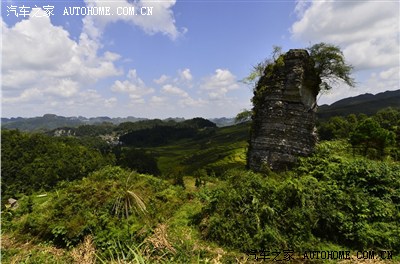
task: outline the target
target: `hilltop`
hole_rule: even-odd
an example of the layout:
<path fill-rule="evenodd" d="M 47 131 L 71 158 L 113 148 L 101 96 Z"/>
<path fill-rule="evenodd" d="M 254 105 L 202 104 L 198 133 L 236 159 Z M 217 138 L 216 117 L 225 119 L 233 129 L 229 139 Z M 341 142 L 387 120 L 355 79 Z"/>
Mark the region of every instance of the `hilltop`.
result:
<path fill-rule="evenodd" d="M 319 119 L 327 120 L 331 117 L 336 116 L 346 116 L 350 114 L 359 114 L 363 113 L 369 116 L 375 114 L 381 109 L 389 107 L 400 108 L 400 90 L 393 91 L 387 91 L 373 95 L 368 93 L 360 95 L 353 97 L 342 99 L 330 105 L 323 105 L 319 106 L 318 110 L 318 114 Z"/>

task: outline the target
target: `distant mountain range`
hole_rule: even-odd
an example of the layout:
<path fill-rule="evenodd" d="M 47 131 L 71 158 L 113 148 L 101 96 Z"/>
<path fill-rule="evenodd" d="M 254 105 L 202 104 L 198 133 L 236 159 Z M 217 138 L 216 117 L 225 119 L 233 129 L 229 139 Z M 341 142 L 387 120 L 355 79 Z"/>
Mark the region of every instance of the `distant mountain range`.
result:
<path fill-rule="evenodd" d="M 389 107 L 400 108 L 400 90 L 396 90 L 394 91 L 388 91 L 376 94 L 376 95 L 369 94 L 369 93 L 343 99 L 336 102 L 330 105 L 323 105 L 319 106 L 318 111 L 318 118 L 321 120 L 325 120 L 331 117 L 336 116 L 346 116 L 353 113 L 356 114 L 363 113 L 367 115 L 372 115 L 381 109 Z"/>
<path fill-rule="evenodd" d="M 330 105 L 321 105 L 318 109 L 318 118 L 322 121 L 334 116 L 346 116 L 352 113 L 358 114 L 363 113 L 367 115 L 372 115 L 381 109 L 388 107 L 400 108 L 400 90 L 388 91 L 376 94 L 377 95 L 368 94 L 364 94 L 353 97 L 346 98 L 338 101 Z M 62 127 L 77 127 L 81 125 L 94 124 L 100 124 L 105 122 L 117 125 L 126 122 L 135 122 L 149 119 L 129 116 L 124 118 L 96 117 L 92 118 L 80 117 L 65 117 L 52 114 L 46 114 L 41 117 L 25 118 L 21 117 L 13 118 L 1 118 L 2 128 L 13 129 L 19 129 L 25 131 L 47 131 Z M 232 125 L 235 123 L 233 118 L 221 117 L 223 118 L 218 118 L 208 119 L 220 127 Z M 174 120 L 172 121 L 181 122 L 186 120 L 183 118 L 169 118 L 164 121 Z"/>
<path fill-rule="evenodd" d="M 107 123 L 111 123 L 117 125 L 127 122 L 136 122 L 146 120 L 150 120 L 146 118 L 139 118 L 130 116 L 123 118 L 98 117 L 88 118 L 80 116 L 78 117 L 68 117 L 60 116 L 53 114 L 46 114 L 41 117 L 23 118 L 24 117 L 10 118 L 1 118 L 2 128 L 11 129 L 18 129 L 24 131 L 46 131 L 53 130 L 57 128 L 68 127 L 77 127 L 83 125 L 93 125 Z M 218 118 L 208 119 L 212 122 L 221 127 L 225 126 L 234 125 L 234 118 L 230 118 L 222 117 L 223 118 Z M 185 118 L 175 117 L 177 118 L 169 118 L 162 120 L 166 122 L 171 121 L 180 122 L 184 122 Z"/>
<path fill-rule="evenodd" d="M 2 126 L 3 128 L 12 129 L 19 129 L 24 131 L 45 130 L 52 130 L 61 127 L 76 127 L 81 125 L 94 124 L 100 124 L 106 122 L 114 124 L 119 124 L 125 122 L 136 122 L 142 120 L 147 120 L 144 118 L 138 118 L 130 116 L 125 118 L 96 117 L 92 118 L 88 118 L 80 116 L 78 117 L 70 117 L 58 116 L 54 114 L 46 114 L 41 117 L 25 118 L 20 117 L 14 118 L 1 118 Z"/>

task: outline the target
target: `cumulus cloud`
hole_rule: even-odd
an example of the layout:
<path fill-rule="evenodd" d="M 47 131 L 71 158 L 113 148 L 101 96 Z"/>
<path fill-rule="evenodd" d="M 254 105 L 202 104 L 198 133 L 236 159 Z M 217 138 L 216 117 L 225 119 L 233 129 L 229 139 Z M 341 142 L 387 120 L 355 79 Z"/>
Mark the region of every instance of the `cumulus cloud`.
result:
<path fill-rule="evenodd" d="M 188 82 L 192 81 L 193 77 L 190 71 L 190 69 L 185 68 L 187 69 L 181 70 L 179 71 L 179 75 L 181 80 L 183 81 L 187 81 Z"/>
<path fill-rule="evenodd" d="M 119 1 L 95 1 L 85 0 L 87 7 L 103 7 L 105 6 L 110 7 L 110 13 L 115 14 L 111 16 L 93 16 L 94 19 L 100 27 L 104 28 L 107 24 L 119 21 L 124 21 L 139 27 L 148 34 L 152 35 L 157 33 L 161 33 L 174 40 L 185 33 L 188 29 L 184 28 L 178 30 L 175 24 L 176 23 L 172 9 L 176 2 L 175 0 L 163 1 L 153 1 L 149 2 L 143 1 L 129 1 L 125 0 Z M 145 12 L 151 9 L 152 15 L 129 15 L 123 12 L 125 10 L 127 11 L 142 12 L 142 7 Z"/>
<path fill-rule="evenodd" d="M 181 106 L 186 107 L 202 107 L 208 105 L 209 103 L 203 99 L 202 98 L 194 99 L 190 97 L 186 97 L 179 101 L 179 102 Z"/>
<path fill-rule="evenodd" d="M 163 84 L 169 80 L 171 78 L 169 77 L 168 76 L 163 74 L 163 75 L 160 76 L 160 78 L 152 80 L 157 84 Z"/>
<path fill-rule="evenodd" d="M 355 75 L 358 89 L 350 89 L 346 87 L 338 87 L 330 94 L 324 95 L 323 103 L 329 103 L 341 98 L 367 92 L 376 93 L 388 90 L 399 89 L 399 71 L 400 45 L 399 41 L 400 31 L 400 3 L 396 1 L 313 1 L 307 2 L 298 0 L 295 9 L 298 19 L 291 27 L 292 38 L 307 43 L 327 42 L 340 46 L 347 61 L 355 67 Z"/>
<path fill-rule="evenodd" d="M 162 86 L 162 90 L 165 94 L 166 93 L 179 96 L 182 97 L 189 97 L 189 94 L 183 90 L 170 84 L 169 84 Z"/>
<path fill-rule="evenodd" d="M 358 70 L 369 69 L 377 67 L 387 66 L 392 67 L 398 65 L 399 61 L 399 2 L 393 1 L 387 1 L 383 2 L 377 1 L 313 1 L 308 4 L 304 4 L 304 1 L 297 1 L 296 9 L 299 19 L 291 26 L 292 38 L 309 43 L 315 43 L 323 41 L 341 46 L 346 57 Z"/>
<path fill-rule="evenodd" d="M 218 100 L 224 98 L 229 91 L 234 90 L 239 88 L 239 85 L 236 79 L 236 76 L 232 74 L 229 70 L 225 69 L 217 69 L 214 74 L 204 79 L 203 83 L 201 84 L 200 88 L 208 93 L 209 98 L 213 100 Z"/>
<path fill-rule="evenodd" d="M 126 74 L 127 79 L 122 81 L 120 80 L 116 80 L 110 89 L 114 92 L 120 93 L 124 93 L 128 94 L 129 98 L 133 101 L 137 103 L 144 103 L 145 101 L 143 97 L 145 95 L 149 94 L 154 93 L 154 89 L 146 86 L 146 85 L 142 79 L 138 77 L 137 73 L 135 69 L 132 69 L 128 71 L 127 76 Z"/>
<path fill-rule="evenodd" d="M 19 102 L 30 102 L 31 107 L 36 104 L 51 105 L 63 105 L 65 98 L 82 97 L 83 87 L 94 83 L 103 78 L 120 75 L 121 71 L 113 64 L 119 59 L 119 55 L 111 52 L 105 52 L 99 55 L 99 45 L 84 31 L 78 41 L 73 40 L 67 31 L 59 26 L 54 26 L 48 17 L 44 16 L 40 17 L 30 16 L 29 18 L 21 21 L 10 27 L 1 20 L 3 42 L 2 53 L 2 86 L 3 112 L 7 114 L 17 107 Z M 37 15 L 43 15 L 43 10 L 34 8 L 31 12 L 38 12 Z"/>
<path fill-rule="evenodd" d="M 159 84 L 162 84 L 160 91 L 165 95 L 164 100 L 173 101 L 182 108 L 188 108 L 192 107 L 199 108 L 209 107 L 211 104 L 215 110 L 219 107 L 225 107 L 228 105 L 233 105 L 237 99 L 229 97 L 228 94 L 232 91 L 239 89 L 240 87 L 235 75 L 233 75 L 228 69 L 218 69 L 212 74 L 202 79 L 198 82 L 195 81 L 191 72 L 187 67 L 186 69 L 177 71 L 177 77 L 173 78 L 163 75 L 158 79 L 153 81 Z"/>
<path fill-rule="evenodd" d="M 335 87 L 335 90 L 327 93 L 322 96 L 320 104 L 330 104 L 341 99 L 345 97 L 349 97 L 358 95 L 361 93 L 369 93 L 374 94 L 382 92 L 389 90 L 395 90 L 399 89 L 400 77 L 399 75 L 400 71 L 400 67 L 394 67 L 387 70 L 372 72 L 368 74 L 366 78 L 358 83 L 357 89 L 352 89 L 346 86 L 341 86 Z"/>
<path fill-rule="evenodd" d="M 196 99 L 192 98 L 186 91 L 170 84 L 167 84 L 162 87 L 161 91 L 166 94 L 167 94 L 180 97 L 181 98 L 177 100 L 179 106 L 182 107 L 199 107 L 203 106 L 207 104 L 207 102 L 200 98 Z"/>
<path fill-rule="evenodd" d="M 160 117 L 183 116 L 187 117 L 200 116 L 209 117 L 224 116 L 233 116 L 243 108 L 248 108 L 250 102 L 237 94 L 242 87 L 233 73 L 226 69 L 218 69 L 213 73 L 204 78 L 200 78 L 198 82 L 193 76 L 190 69 L 177 70 L 175 76 L 170 76 L 163 74 L 157 79 L 153 79 L 155 86 L 150 98 L 146 99 L 146 104 L 141 106 L 140 111 L 142 113 L 150 112 L 157 113 L 156 117 Z M 125 87 L 118 89 L 127 93 L 136 89 Z M 133 103 L 130 109 L 138 109 Z M 132 71 L 129 75 L 137 77 Z M 139 96 L 135 99 L 143 98 Z"/>

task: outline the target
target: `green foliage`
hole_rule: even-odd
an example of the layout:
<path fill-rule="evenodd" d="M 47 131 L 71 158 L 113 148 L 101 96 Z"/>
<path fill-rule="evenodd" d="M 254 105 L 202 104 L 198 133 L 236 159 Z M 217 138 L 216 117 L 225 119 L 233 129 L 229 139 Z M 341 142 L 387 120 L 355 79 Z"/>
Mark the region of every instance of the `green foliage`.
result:
<path fill-rule="evenodd" d="M 318 204 L 320 209 L 319 220 L 314 232 L 318 236 L 339 244 L 345 244 L 355 248 L 399 248 L 400 244 L 399 235 L 400 230 L 397 224 L 400 216 L 398 212 L 400 207 L 400 165 L 395 163 L 372 161 L 364 159 L 346 159 L 335 155 L 332 150 L 325 150 L 310 158 L 302 159 L 299 169 L 302 174 L 312 175 L 322 183 L 321 190 L 323 194 Z"/>
<path fill-rule="evenodd" d="M 251 120 L 252 112 L 251 110 L 243 109 L 242 112 L 238 113 L 235 118 L 235 123 L 240 123 L 245 122 Z"/>
<path fill-rule="evenodd" d="M 248 122 L 232 126 L 215 129 L 215 132 L 207 136 L 194 138 L 177 140 L 165 146 L 153 147 L 146 147 L 146 151 L 153 153 L 157 158 L 158 166 L 163 175 L 167 176 L 170 174 L 174 175 L 173 171 L 178 167 L 182 168 L 185 175 L 193 175 L 194 172 L 200 169 L 207 170 L 210 177 L 212 171 L 219 175 L 227 169 L 245 166 L 245 156 L 249 126 Z"/>
<path fill-rule="evenodd" d="M 179 123 L 179 126 L 186 127 L 192 127 L 197 129 L 210 128 L 215 128 L 217 127 L 216 124 L 206 119 L 198 117 L 195 118 L 183 121 L 182 123 Z"/>
<path fill-rule="evenodd" d="M 372 156 L 375 158 L 384 156 L 384 151 L 387 146 L 394 145 L 395 141 L 395 134 L 381 127 L 378 122 L 371 118 L 367 118 L 359 124 L 357 126 L 354 132 L 350 133 L 350 142 L 354 148 L 360 147 L 362 152 L 366 157 L 369 150 L 373 149 L 378 152 Z"/>
<path fill-rule="evenodd" d="M 346 118 L 337 116 L 331 118 L 327 121 L 317 124 L 319 137 L 321 140 L 344 139 L 348 140 L 352 144 L 354 153 L 360 153 L 371 158 L 383 158 L 388 155 L 395 160 L 400 160 L 400 110 L 392 108 L 387 108 L 379 111 L 370 117 L 360 114 L 357 116 L 353 114 L 347 116 Z"/>
<path fill-rule="evenodd" d="M 52 138 L 41 135 L 31 135 L 13 131 L 3 131 L 3 172 L 24 171 L 19 167 L 32 166 L 41 160 L 45 164 L 83 164 L 79 177 L 60 182 L 54 187 L 48 187 L 47 196 L 21 195 L 18 199 L 19 206 L 16 210 L 6 209 L 2 212 L 2 230 L 24 243 L 33 238 L 35 244 L 44 243 L 57 246 L 65 255 L 60 257 L 41 254 L 40 250 L 32 249 L 30 255 L 16 247 L 3 250 L 7 261 L 19 255 L 16 262 L 37 263 L 73 263 L 68 248 L 77 247 L 85 237 L 93 237 L 98 262 L 181 263 L 234 262 L 242 258 L 242 252 L 250 250 L 282 248 L 298 250 L 346 247 L 356 249 L 388 249 L 397 250 L 400 246 L 400 197 L 400 165 L 389 158 L 379 161 L 351 155 L 351 147 L 348 138 L 355 131 L 374 134 L 360 128 L 362 123 L 371 123 L 373 128 L 384 129 L 398 137 L 398 110 L 387 109 L 372 117 L 351 115 L 345 118 L 334 118 L 329 122 L 321 123 L 319 127 L 326 127 L 332 138 L 342 140 L 321 142 L 317 145 L 315 155 L 300 159 L 298 166 L 292 171 L 280 174 L 268 172 L 264 175 L 242 170 L 226 170 L 230 168 L 244 166 L 244 155 L 246 151 L 249 125 L 245 123 L 230 127 L 211 129 L 215 133 L 193 138 L 182 138 L 172 141 L 167 145 L 138 150 L 122 147 L 119 158 L 128 157 L 131 150 L 133 154 L 132 163 L 147 164 L 139 158 L 144 154 L 157 157 L 158 166 L 171 175 L 166 175 L 169 181 L 131 171 L 120 167 L 104 166 L 109 160 L 98 152 L 95 139 L 82 146 L 82 141 L 68 138 Z M 394 156 L 398 146 L 392 145 L 384 149 L 385 154 L 390 153 Z M 37 166 L 38 171 L 30 170 L 38 175 L 46 175 L 44 167 Z M 208 128 L 199 128 L 196 133 L 208 132 Z M 187 189 L 172 184 L 180 181 Z M 368 153 L 376 149 L 375 144 L 368 149 Z M 158 226 L 166 226 L 161 233 Z M 171 126 L 177 127 L 176 122 L 171 121 Z"/>
<path fill-rule="evenodd" d="M 49 137 L 42 134 L 27 134 L 16 131 L 10 131 L 6 130 L 2 132 L 2 154 L 1 158 L 2 162 L 1 170 L 2 176 L 2 189 L 3 199 L 11 197 L 17 197 L 22 194 L 29 194 L 36 191 L 42 190 L 49 190 L 54 187 L 61 181 L 71 181 L 82 178 L 91 172 L 108 164 L 113 163 L 112 156 L 102 156 L 100 152 L 80 145 L 76 140 L 70 139 L 62 139 Z"/>
<path fill-rule="evenodd" d="M 264 73 L 267 67 L 272 67 L 274 63 L 274 62 L 278 60 L 278 58 L 281 58 L 282 52 L 282 47 L 274 45 L 273 46 L 273 50 L 271 54 L 271 58 L 267 58 L 260 62 L 255 65 L 249 75 L 242 80 L 243 83 L 250 84 L 251 84 L 254 88 L 257 83 L 259 79 Z"/>
<path fill-rule="evenodd" d="M 354 88 L 355 82 L 351 75 L 353 67 L 346 63 L 344 56 L 339 47 L 331 44 L 321 43 L 315 44 L 307 48 L 311 57 L 315 63 L 314 67 L 318 76 L 321 80 L 320 86 L 320 90 L 325 91 L 332 89 L 332 84 L 335 84 L 341 81 Z M 276 70 L 284 65 L 284 53 L 282 53 L 282 48 L 277 46 L 273 46 L 273 51 L 270 59 L 266 59 L 254 66 L 250 74 L 242 82 L 258 84 L 257 83 L 261 76 L 265 75 L 268 79 Z"/>
<path fill-rule="evenodd" d="M 330 142 L 321 144 L 314 156 L 302 159 L 296 171 L 291 173 L 265 176 L 246 171 L 232 171 L 228 173 L 226 185 L 209 192 L 205 198 L 206 205 L 202 211 L 195 219 L 194 223 L 198 224 L 204 238 L 215 241 L 225 246 L 236 248 L 243 251 L 254 249 L 274 248 L 279 247 L 300 250 L 316 248 L 321 240 L 354 248 L 386 248 L 395 249 L 400 248 L 399 210 L 400 206 L 400 164 L 349 158 L 334 154 L 344 150 L 341 143 L 334 145 Z"/>
<path fill-rule="evenodd" d="M 27 212 L 24 200 L 21 200 L 22 206 L 13 213 L 15 217 L 7 226 L 9 230 L 13 230 L 21 234 L 29 234 L 45 241 L 52 241 L 55 245 L 63 247 L 72 247 L 81 242 L 86 235 L 92 235 L 97 248 L 101 251 L 108 250 L 111 241 L 117 240 L 142 242 L 144 236 L 152 226 L 157 224 L 159 220 L 169 217 L 180 204 L 180 190 L 161 180 L 153 177 L 124 170 L 118 167 L 109 166 L 95 172 L 88 177 L 70 183 L 64 182 L 57 191 L 48 195 L 45 201 L 37 202 L 33 207 L 31 212 Z"/>
<path fill-rule="evenodd" d="M 393 131 L 397 131 L 399 129 L 400 125 L 400 109 L 393 108 L 389 107 L 390 108 L 386 108 L 382 109 L 376 113 L 373 117 L 380 125 L 382 128 Z"/>
<path fill-rule="evenodd" d="M 125 182 L 121 187 L 116 198 L 116 200 L 113 206 L 113 210 L 116 216 L 120 216 L 120 215 L 128 219 L 132 210 L 135 210 L 137 214 L 147 216 L 147 211 L 146 206 L 141 197 L 133 191 L 134 185 L 130 174 L 125 181 Z"/>
<path fill-rule="evenodd" d="M 320 77 L 322 81 L 319 88 L 323 91 L 329 90 L 332 88 L 332 84 L 342 81 L 349 86 L 354 87 L 355 85 L 354 79 L 351 76 L 351 72 L 353 67 L 345 62 L 345 59 L 343 54 L 339 47 L 331 44 L 327 44 L 322 42 L 322 43 L 315 44 L 307 48 L 311 56 L 315 63 L 315 68 L 319 77 Z"/>
<path fill-rule="evenodd" d="M 149 263 L 149 259 L 148 259 L 142 254 L 140 246 L 136 246 L 134 245 L 130 246 L 126 243 L 119 241 L 114 241 L 112 247 L 110 247 L 106 253 L 101 253 L 97 256 L 97 260 L 101 263 L 115 263 L 131 263 L 142 264 Z"/>
<path fill-rule="evenodd" d="M 330 118 L 327 122 L 323 122 L 319 124 L 318 125 L 318 133 L 319 137 L 321 140 L 344 139 L 349 137 L 350 133 L 354 131 L 358 121 L 356 116 L 354 115 L 350 115 L 345 118 L 337 116 Z"/>
<path fill-rule="evenodd" d="M 158 167 L 156 158 L 151 154 L 142 149 L 128 148 L 122 148 L 118 146 L 113 150 L 116 154 L 117 160 L 117 164 L 125 168 L 133 169 L 140 173 L 146 173 L 154 175 L 161 175 L 160 171 Z"/>
<path fill-rule="evenodd" d="M 305 177 L 301 179 L 289 179 L 282 181 L 271 179 L 267 180 L 258 174 L 242 171 L 230 171 L 227 176 L 227 185 L 212 191 L 207 199 L 208 203 L 195 222 L 199 225 L 205 238 L 217 241 L 225 246 L 237 248 L 243 251 L 254 249 L 277 248 L 297 248 L 312 240 L 311 227 L 315 222 L 314 215 L 315 210 L 310 199 L 318 189 L 314 188 L 305 188 L 306 185 L 314 187 L 318 182 L 314 179 Z"/>
<path fill-rule="evenodd" d="M 204 129 L 211 129 L 216 128 L 216 125 L 210 121 L 202 118 L 194 118 L 180 123 L 170 122 L 162 122 L 161 124 L 141 129 L 136 129 L 124 134 L 120 136 L 119 140 L 123 143 L 127 145 L 138 147 L 149 147 L 160 146 L 182 139 L 197 137 L 208 136 L 208 133 L 204 133 Z"/>

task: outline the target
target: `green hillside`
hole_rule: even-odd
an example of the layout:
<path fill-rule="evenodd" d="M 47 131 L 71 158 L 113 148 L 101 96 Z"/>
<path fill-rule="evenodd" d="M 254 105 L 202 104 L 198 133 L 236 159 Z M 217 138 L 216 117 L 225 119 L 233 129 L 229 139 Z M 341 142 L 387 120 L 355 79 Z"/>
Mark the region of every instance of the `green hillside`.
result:
<path fill-rule="evenodd" d="M 229 168 L 244 168 L 246 160 L 247 141 L 250 127 L 248 123 L 234 126 L 220 128 L 215 131 L 210 136 L 197 138 L 184 139 L 177 141 L 170 145 L 145 149 L 158 157 L 158 164 L 161 171 L 165 173 L 171 172 L 178 167 L 186 173 L 191 174 L 200 169 L 206 170 L 210 172 L 219 173 Z"/>
<path fill-rule="evenodd" d="M 371 117 L 359 115 L 343 118 L 339 117 L 320 124 L 323 133 L 330 136 L 329 140 L 319 142 L 314 155 L 300 160 L 292 170 L 276 173 L 266 170 L 259 174 L 244 169 L 250 123 L 218 128 L 200 118 L 183 124 L 168 121 L 148 123 L 127 123 L 117 129 L 124 135 L 138 131 L 150 138 L 162 134 L 166 139 L 155 144 L 145 145 L 132 140 L 130 144 L 112 145 L 99 137 L 105 128 L 87 127 L 82 130 L 83 136 L 55 136 L 7 130 L 2 130 L 2 249 L 2 263 L 258 263 L 264 252 L 280 252 L 277 259 L 283 261 L 288 259 L 284 252 L 291 253 L 291 263 L 364 263 L 356 259 L 359 251 L 375 252 L 373 263 L 395 263 L 400 260 L 400 113 L 397 109 L 383 109 Z M 310 252 L 348 252 L 353 259 L 337 259 L 330 261 L 313 258 Z M 175 132 L 183 127 L 190 128 L 191 137 L 184 133 L 178 137 Z M 10 204 L 8 198 L 14 198 L 18 205 Z M 381 256 L 392 258 L 383 261 Z"/>

